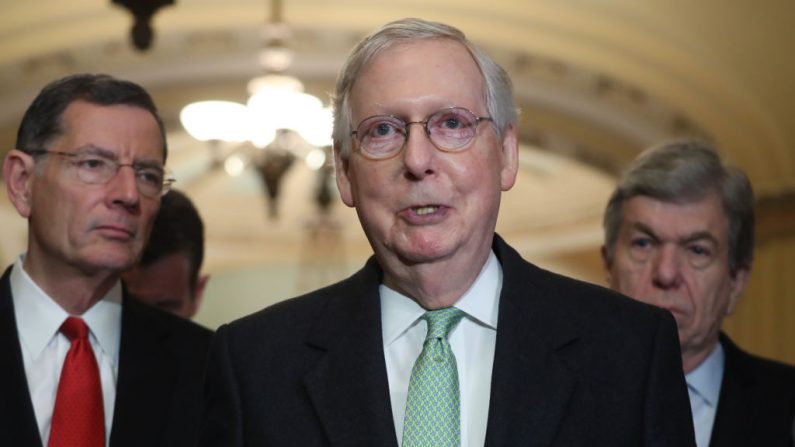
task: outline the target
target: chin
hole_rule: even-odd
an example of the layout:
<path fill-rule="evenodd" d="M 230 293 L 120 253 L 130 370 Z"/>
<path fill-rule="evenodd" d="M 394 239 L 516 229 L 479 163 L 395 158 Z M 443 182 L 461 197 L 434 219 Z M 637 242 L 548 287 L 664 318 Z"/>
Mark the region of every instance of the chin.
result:
<path fill-rule="evenodd" d="M 88 258 L 86 263 L 92 265 L 96 269 L 100 270 L 123 271 L 128 270 L 136 264 L 138 258 L 137 253 L 127 250 L 119 250 L 107 249 Z"/>

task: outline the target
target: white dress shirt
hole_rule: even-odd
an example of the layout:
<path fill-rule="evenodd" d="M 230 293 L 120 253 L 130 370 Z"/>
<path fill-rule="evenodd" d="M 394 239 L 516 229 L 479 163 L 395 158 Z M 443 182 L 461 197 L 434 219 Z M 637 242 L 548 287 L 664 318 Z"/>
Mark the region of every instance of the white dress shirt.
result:
<path fill-rule="evenodd" d="M 16 260 L 10 276 L 10 284 L 25 373 L 37 423 L 43 444 L 48 445 L 53 410 L 62 367 L 71 343 L 58 329 L 70 315 L 44 292 L 23 269 L 24 254 Z M 105 423 L 106 446 L 108 445 L 112 422 L 115 399 L 121 329 L 121 306 L 122 292 L 121 285 L 119 281 L 105 296 L 82 315 L 76 316 L 83 319 L 89 329 L 89 339 L 98 364 L 102 389 Z"/>
<path fill-rule="evenodd" d="M 459 380 L 460 395 L 461 447 L 475 447 L 484 446 L 488 414 L 491 379 L 496 340 L 499 300 L 502 283 L 502 269 L 496 257 L 492 252 L 476 280 L 467 292 L 456 302 L 455 307 L 465 312 L 465 316 L 449 335 L 449 342 L 456 358 Z M 427 324 L 420 318 L 426 311 L 413 300 L 381 284 L 380 292 L 383 339 L 393 418 L 399 446 L 402 442 L 405 409 L 410 375 L 415 362 L 421 351 L 427 332 Z"/>
<path fill-rule="evenodd" d="M 693 418 L 697 447 L 708 447 L 710 440 L 714 423 L 724 371 L 725 355 L 722 347 L 719 342 L 715 348 L 700 365 L 685 376 L 687 384 Z"/>

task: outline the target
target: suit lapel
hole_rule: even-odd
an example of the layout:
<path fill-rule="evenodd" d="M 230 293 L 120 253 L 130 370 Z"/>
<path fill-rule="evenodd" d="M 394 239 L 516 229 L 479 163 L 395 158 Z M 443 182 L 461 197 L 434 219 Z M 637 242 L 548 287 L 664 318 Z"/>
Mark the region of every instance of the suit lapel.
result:
<path fill-rule="evenodd" d="M 752 398 L 753 379 L 746 371 L 746 365 L 742 353 L 725 335 L 721 334 L 720 341 L 724 349 L 725 355 L 724 374 L 719 395 L 718 408 L 716 413 L 710 442 L 712 446 L 736 445 L 737 446 L 751 445 L 755 442 L 750 435 L 753 431 L 756 415 L 750 410 L 757 407 Z"/>
<path fill-rule="evenodd" d="M 152 445 L 156 445 L 162 437 L 168 416 L 177 371 L 169 346 L 169 332 L 163 327 L 153 323 L 143 315 L 148 311 L 125 294 L 122 313 L 122 328 L 116 398 L 110 443 L 111 447 Z"/>
<path fill-rule="evenodd" d="M 10 278 L 11 266 L 5 272 L 0 280 L 0 349 L 7 361 L 0 371 L 0 418 L 3 422 L 0 426 L 0 445 L 38 446 L 42 445 L 28 388 L 14 313 L 10 284 Z"/>
<path fill-rule="evenodd" d="M 314 370 L 306 375 L 304 383 L 330 441 L 333 446 L 353 446 L 358 445 L 392 447 L 397 447 L 391 410 L 387 375 L 383 354 L 380 307 L 378 289 L 381 274 L 372 257 L 363 269 L 342 285 L 343 292 L 333 293 L 334 297 L 318 321 L 308 343 L 311 349 L 319 349 L 325 351 Z"/>
<path fill-rule="evenodd" d="M 518 254 L 495 235 L 495 251 L 501 262 L 504 280 L 501 294 L 486 441 L 486 446 L 502 446 L 517 445 L 538 447 L 551 445 L 564 414 L 565 409 L 575 387 L 575 379 L 562 360 L 559 351 L 577 342 L 576 331 L 567 324 L 567 319 L 548 303 L 554 302 L 554 290 L 548 287 L 538 271 L 527 264 Z"/>

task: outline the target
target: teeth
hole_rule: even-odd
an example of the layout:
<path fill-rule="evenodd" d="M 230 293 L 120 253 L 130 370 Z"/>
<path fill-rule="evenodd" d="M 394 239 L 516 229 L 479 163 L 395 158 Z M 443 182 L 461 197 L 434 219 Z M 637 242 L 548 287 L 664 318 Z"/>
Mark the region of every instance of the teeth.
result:
<path fill-rule="evenodd" d="M 419 215 L 425 215 L 433 213 L 437 211 L 439 207 L 437 206 L 422 206 L 424 207 L 420 207 L 414 208 L 416 214 Z"/>

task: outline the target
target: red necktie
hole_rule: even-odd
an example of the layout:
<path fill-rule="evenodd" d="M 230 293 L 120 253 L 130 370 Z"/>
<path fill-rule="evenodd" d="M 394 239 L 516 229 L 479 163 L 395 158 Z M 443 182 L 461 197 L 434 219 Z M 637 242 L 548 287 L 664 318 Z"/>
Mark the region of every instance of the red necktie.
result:
<path fill-rule="evenodd" d="M 63 365 L 55 401 L 48 447 L 105 447 L 105 426 L 102 393 L 97 363 L 88 338 L 88 329 L 82 318 L 68 317 L 60 328 L 61 332 L 72 342 Z"/>

